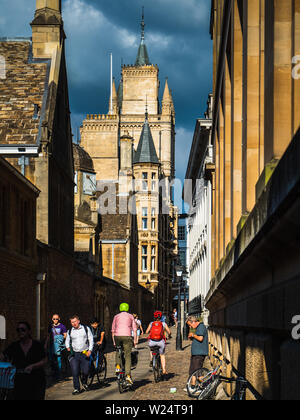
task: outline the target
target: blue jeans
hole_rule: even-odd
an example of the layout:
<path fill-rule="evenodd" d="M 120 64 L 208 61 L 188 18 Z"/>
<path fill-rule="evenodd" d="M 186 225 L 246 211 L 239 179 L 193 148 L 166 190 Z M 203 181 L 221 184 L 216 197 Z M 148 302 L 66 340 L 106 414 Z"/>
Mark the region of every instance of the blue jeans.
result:
<path fill-rule="evenodd" d="M 80 390 L 80 373 L 82 373 L 83 377 L 83 383 L 86 384 L 89 373 L 89 360 L 84 354 L 80 353 L 74 353 L 74 356 L 71 358 L 70 363 L 73 378 L 74 388 L 74 389 L 79 390 Z"/>

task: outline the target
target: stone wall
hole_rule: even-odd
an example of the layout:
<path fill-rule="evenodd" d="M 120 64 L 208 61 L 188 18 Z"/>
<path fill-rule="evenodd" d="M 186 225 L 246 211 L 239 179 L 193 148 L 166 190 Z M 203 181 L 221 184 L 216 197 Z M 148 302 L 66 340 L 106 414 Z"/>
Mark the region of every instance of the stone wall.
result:
<path fill-rule="evenodd" d="M 285 154 L 277 166 L 269 182 L 264 189 L 253 211 L 248 217 L 236 240 L 211 284 L 211 289 L 207 297 L 207 306 L 210 311 L 210 330 L 211 356 L 216 352 L 223 354 L 234 374 L 246 377 L 250 384 L 250 389 L 247 393 L 247 399 L 300 399 L 298 367 L 300 356 L 300 341 L 292 341 L 293 317 L 300 314 L 299 308 L 300 294 L 300 263 L 299 259 L 300 245 L 299 241 L 300 227 L 299 217 L 300 211 L 299 187 L 300 183 L 299 163 L 300 153 L 299 130 Z"/>

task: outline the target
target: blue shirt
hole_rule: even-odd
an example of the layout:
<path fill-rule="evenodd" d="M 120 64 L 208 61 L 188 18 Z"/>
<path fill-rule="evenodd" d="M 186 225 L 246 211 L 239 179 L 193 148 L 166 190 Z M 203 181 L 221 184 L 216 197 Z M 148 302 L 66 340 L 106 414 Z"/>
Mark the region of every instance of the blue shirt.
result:
<path fill-rule="evenodd" d="M 206 328 L 204 324 L 202 323 L 197 326 L 195 335 L 199 336 L 203 336 L 204 339 L 203 342 L 199 342 L 198 340 L 194 338 L 192 344 L 192 356 L 206 356 L 209 354 L 208 343 L 208 333 Z"/>

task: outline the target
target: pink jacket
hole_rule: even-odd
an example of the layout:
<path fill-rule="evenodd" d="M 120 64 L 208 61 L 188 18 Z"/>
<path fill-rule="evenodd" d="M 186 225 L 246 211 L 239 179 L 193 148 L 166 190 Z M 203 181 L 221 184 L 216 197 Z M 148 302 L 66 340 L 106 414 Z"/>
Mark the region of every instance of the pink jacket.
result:
<path fill-rule="evenodd" d="M 126 312 L 122 312 L 117 315 L 114 318 L 112 326 L 112 334 L 115 336 L 119 337 L 123 337 L 132 336 L 132 330 L 134 333 L 135 338 L 136 336 L 137 330 L 137 326 L 134 317 L 130 314 Z"/>

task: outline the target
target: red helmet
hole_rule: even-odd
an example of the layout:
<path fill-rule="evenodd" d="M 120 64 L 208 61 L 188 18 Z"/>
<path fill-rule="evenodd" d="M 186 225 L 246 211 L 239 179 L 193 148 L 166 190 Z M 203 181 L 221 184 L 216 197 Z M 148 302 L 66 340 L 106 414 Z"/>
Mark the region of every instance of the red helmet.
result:
<path fill-rule="evenodd" d="M 154 318 L 162 318 L 162 312 L 158 311 L 157 310 L 154 314 Z"/>

